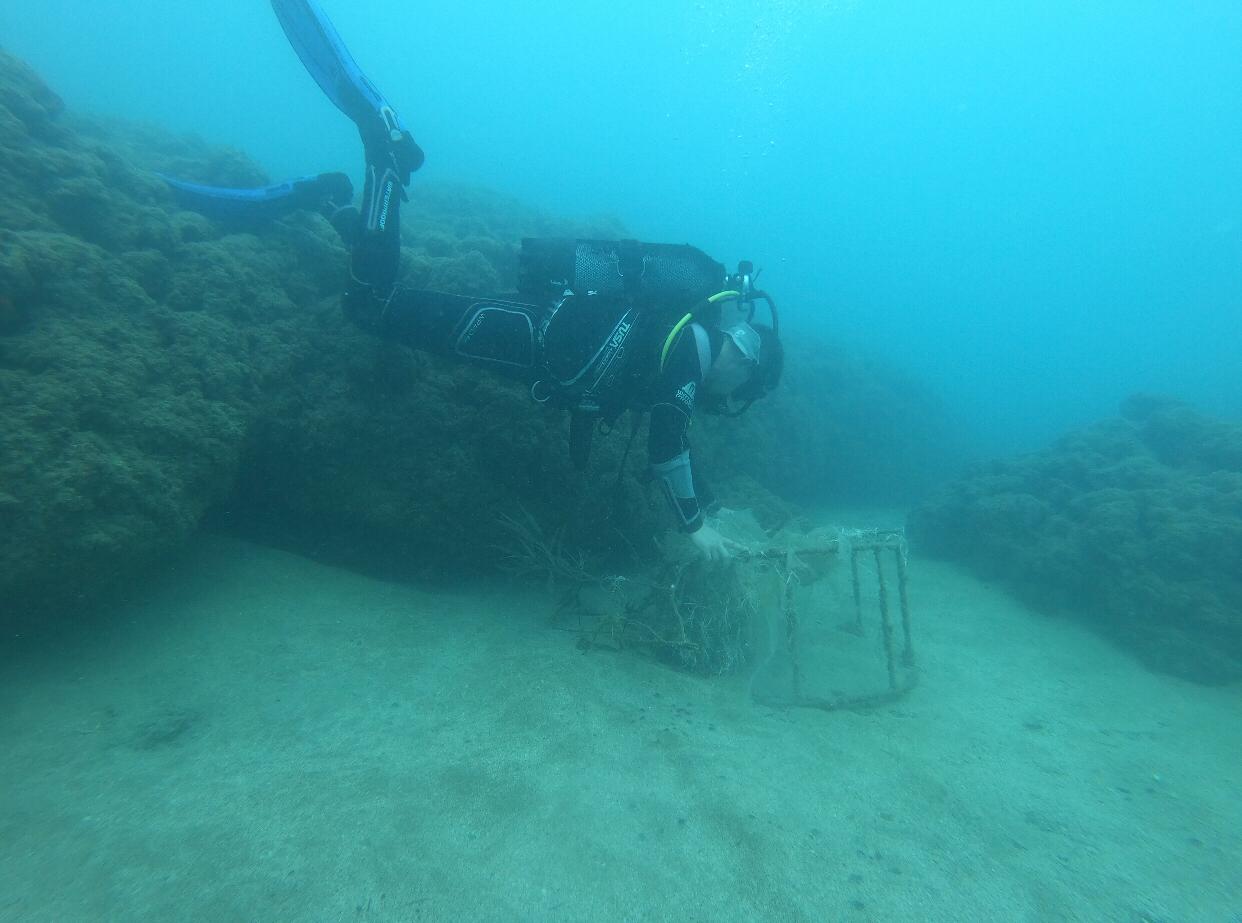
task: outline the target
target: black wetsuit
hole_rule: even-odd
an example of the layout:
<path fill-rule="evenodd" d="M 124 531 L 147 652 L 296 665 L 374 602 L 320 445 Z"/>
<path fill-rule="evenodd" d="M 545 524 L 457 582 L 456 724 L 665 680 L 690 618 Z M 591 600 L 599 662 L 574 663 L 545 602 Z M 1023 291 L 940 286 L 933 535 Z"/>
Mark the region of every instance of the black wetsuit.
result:
<path fill-rule="evenodd" d="M 664 308 L 650 302 L 617 295 L 564 293 L 549 304 L 538 304 L 520 297 L 480 298 L 440 292 L 390 287 L 386 292 L 358 277 L 377 251 L 355 248 L 353 276 L 345 294 L 345 311 L 354 322 L 377 335 L 429 352 L 465 360 L 525 380 L 536 400 L 557 400 L 574 411 L 589 408 L 582 425 L 592 428 L 598 418 L 610 422 L 626 410 L 651 411 L 648 451 L 652 472 L 665 491 L 682 529 L 696 532 L 708 502 L 704 485 L 696 482 L 690 461 L 687 431 L 704 378 L 719 347 L 718 336 L 693 323 L 675 338 L 661 367 L 661 353 L 672 324 L 686 307 Z"/>
<path fill-rule="evenodd" d="M 685 432 L 716 348 L 703 329 L 690 324 L 660 360 L 672 323 L 722 288 L 725 268 L 692 247 L 597 241 L 523 241 L 523 249 L 536 257 L 524 262 L 516 299 L 476 299 L 444 293 L 400 289 L 395 283 L 400 259 L 400 208 L 412 174 L 422 166 L 424 154 L 387 100 L 363 73 L 318 5 L 310 0 L 273 0 L 273 9 L 299 59 L 332 102 L 358 127 L 366 158 L 364 195 L 356 222 L 349 207 L 336 208 L 331 220 L 352 245 L 350 277 L 343 300 L 348 317 L 366 329 L 426 351 L 458 357 L 529 378 L 535 400 L 563 399 L 572 412 L 571 453 L 583 428 L 575 424 L 613 419 L 627 407 L 651 408 L 650 459 L 684 527 L 693 531 L 702 525 L 702 511 L 690 468 Z M 345 177 L 320 176 L 316 183 L 333 205 L 349 201 Z M 221 196 L 253 204 L 253 192 Z M 303 190 L 289 187 L 279 197 Z"/>
<path fill-rule="evenodd" d="M 401 288 L 395 284 L 400 255 L 400 208 L 411 171 L 421 164 L 422 154 L 406 132 L 389 145 L 376 145 L 365 130 L 366 179 L 344 302 L 349 319 L 374 333 L 429 352 L 453 356 L 525 378 L 536 401 L 561 397 L 594 428 L 595 419 L 611 420 L 627 409 L 651 409 L 649 456 L 653 475 L 661 483 L 682 528 L 693 533 L 702 526 L 705 503 L 695 484 L 686 434 L 703 381 L 719 348 L 719 337 L 694 323 L 686 326 L 660 362 L 665 340 L 679 316 L 724 287 L 725 267 L 690 246 L 588 241 L 524 240 L 520 297 L 491 299 Z"/>

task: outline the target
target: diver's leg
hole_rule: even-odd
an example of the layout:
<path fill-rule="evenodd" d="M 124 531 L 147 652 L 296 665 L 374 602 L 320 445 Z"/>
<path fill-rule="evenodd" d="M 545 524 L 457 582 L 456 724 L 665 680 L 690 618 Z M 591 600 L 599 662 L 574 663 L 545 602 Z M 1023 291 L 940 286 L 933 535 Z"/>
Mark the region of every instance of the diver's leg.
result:
<path fill-rule="evenodd" d="M 363 296 L 376 300 L 388 300 L 393 294 L 400 258 L 400 204 L 405 194 L 396 169 L 382 159 L 375 159 L 368 153 L 365 167 L 366 175 L 360 211 L 352 244 L 349 278 L 346 293 L 346 301 L 354 301 Z"/>
<path fill-rule="evenodd" d="M 428 352 L 447 356 L 502 371 L 529 373 L 537 367 L 537 332 L 544 313 L 540 306 L 496 298 L 482 298 L 423 290 L 399 289 L 380 306 L 380 310 L 360 318 L 351 311 L 352 302 L 347 298 L 346 305 L 351 317 L 382 337 Z"/>
<path fill-rule="evenodd" d="M 400 205 L 412 172 L 422 166 L 423 154 L 390 105 L 360 69 L 315 0 L 272 0 L 273 8 L 291 44 L 308 71 L 335 105 L 356 123 L 363 143 L 366 161 L 365 182 L 360 212 L 355 220 L 352 215 L 339 216 L 332 222 L 352 246 L 350 273 L 344 297 L 346 313 L 357 323 L 375 330 L 396 295 L 395 286 L 400 256 Z"/>

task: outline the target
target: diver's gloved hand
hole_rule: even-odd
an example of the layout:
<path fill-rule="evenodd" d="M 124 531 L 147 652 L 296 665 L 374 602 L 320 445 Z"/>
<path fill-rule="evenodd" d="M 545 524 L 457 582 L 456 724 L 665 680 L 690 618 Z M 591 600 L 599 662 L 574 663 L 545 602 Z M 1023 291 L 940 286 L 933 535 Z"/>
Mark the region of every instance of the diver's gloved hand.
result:
<path fill-rule="evenodd" d="M 705 523 L 690 535 L 691 541 L 703 557 L 710 562 L 723 562 L 732 558 L 735 552 L 742 550 L 741 546 L 737 543 L 724 537 L 712 526 Z"/>

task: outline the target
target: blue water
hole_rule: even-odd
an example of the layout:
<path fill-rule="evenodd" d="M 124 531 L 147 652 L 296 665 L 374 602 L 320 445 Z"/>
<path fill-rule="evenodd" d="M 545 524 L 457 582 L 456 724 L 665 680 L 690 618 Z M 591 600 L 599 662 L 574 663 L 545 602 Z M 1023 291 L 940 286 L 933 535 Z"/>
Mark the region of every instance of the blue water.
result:
<path fill-rule="evenodd" d="M 980 452 L 1035 448 L 1067 428 L 1113 413 L 1118 401 L 1136 389 L 1173 394 L 1216 414 L 1242 417 L 1242 66 L 1242 3 L 1212 0 L 1187 4 L 1052 1 L 1037 4 L 741 2 L 593 4 L 414 4 L 389 0 L 325 0 L 325 8 L 363 66 L 400 110 L 429 156 L 424 176 L 479 181 L 561 214 L 617 214 L 642 238 L 694 242 L 724 261 L 753 258 L 782 302 L 790 329 L 814 329 L 915 371 L 974 432 Z M 278 176 L 361 166 L 354 129 L 322 96 L 287 46 L 267 4 L 48 0 L 36 5 L 0 5 L 0 36 L 8 49 L 28 59 L 72 107 L 149 120 L 243 148 Z"/>

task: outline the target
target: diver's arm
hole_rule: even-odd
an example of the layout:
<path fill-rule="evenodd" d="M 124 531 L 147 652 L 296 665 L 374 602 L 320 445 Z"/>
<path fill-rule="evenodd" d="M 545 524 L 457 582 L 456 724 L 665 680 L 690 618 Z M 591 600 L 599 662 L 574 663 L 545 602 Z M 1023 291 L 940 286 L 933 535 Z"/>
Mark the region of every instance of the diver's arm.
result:
<path fill-rule="evenodd" d="M 738 548 L 737 544 L 721 535 L 713 526 L 705 522 L 704 513 L 710 502 L 705 502 L 703 487 L 696 489 L 696 479 L 691 466 L 689 449 L 684 449 L 681 453 L 666 461 L 652 464 L 653 475 L 660 480 L 682 527 L 702 556 L 709 561 L 723 561 L 729 559 Z M 653 430 L 656 425 L 653 408 Z"/>
<path fill-rule="evenodd" d="M 695 486 L 687 435 L 695 404 L 695 396 L 704 374 L 694 336 L 682 335 L 676 344 L 656 384 L 650 422 L 648 448 L 652 474 L 663 488 L 681 528 L 691 534 L 703 526 L 703 512 Z"/>
<path fill-rule="evenodd" d="M 662 486 L 683 531 L 690 533 L 698 531 L 703 526 L 703 514 L 695 490 L 688 449 L 662 462 L 653 462 L 651 468 L 654 476 Z"/>

